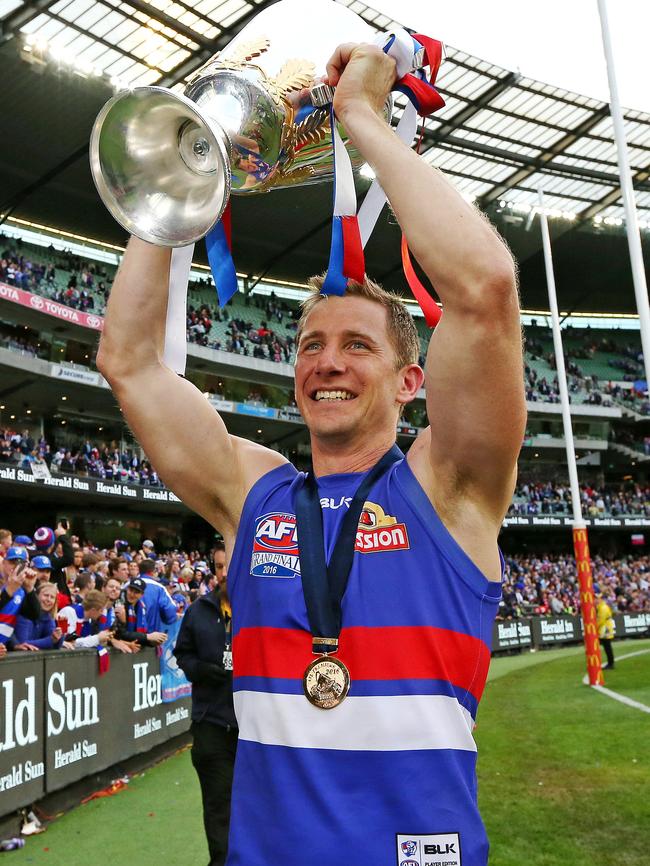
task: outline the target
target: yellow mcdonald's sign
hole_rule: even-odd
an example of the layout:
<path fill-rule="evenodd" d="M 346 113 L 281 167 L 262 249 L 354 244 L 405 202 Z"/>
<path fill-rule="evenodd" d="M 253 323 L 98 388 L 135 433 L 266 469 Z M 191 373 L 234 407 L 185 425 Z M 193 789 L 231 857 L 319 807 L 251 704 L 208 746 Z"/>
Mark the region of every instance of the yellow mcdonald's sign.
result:
<path fill-rule="evenodd" d="M 587 537 L 586 530 L 582 529 L 577 529 L 579 530 L 574 530 L 574 538 L 576 541 L 585 542 L 587 541 Z"/>
<path fill-rule="evenodd" d="M 589 560 L 577 560 L 577 568 L 578 572 L 585 572 L 591 574 L 591 568 Z"/>
<path fill-rule="evenodd" d="M 594 635 L 594 637 L 597 633 L 597 629 L 595 624 L 591 622 L 585 624 L 585 634 L 588 635 Z"/>
<path fill-rule="evenodd" d="M 596 667 L 600 666 L 600 657 L 596 654 L 589 654 L 587 657 L 587 665 L 590 669 L 590 667 Z"/>
<path fill-rule="evenodd" d="M 590 591 L 581 593 L 581 601 L 583 604 L 587 603 L 591 604 L 594 600 L 594 594 Z"/>

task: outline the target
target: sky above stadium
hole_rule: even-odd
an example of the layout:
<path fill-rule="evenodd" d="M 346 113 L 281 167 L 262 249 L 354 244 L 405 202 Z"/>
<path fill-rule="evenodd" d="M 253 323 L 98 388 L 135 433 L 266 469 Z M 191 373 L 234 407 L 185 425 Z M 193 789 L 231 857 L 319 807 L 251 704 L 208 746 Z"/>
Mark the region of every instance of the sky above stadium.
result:
<path fill-rule="evenodd" d="M 529 77 L 608 102 L 609 96 L 597 0 L 545 0 L 541 3 L 530 0 L 397 0 L 368 0 L 369 5 L 407 26 L 415 28 L 452 46 Z M 650 112 L 650 91 L 647 67 L 647 44 L 650 31 L 650 0 L 608 0 L 608 12 L 621 102 L 626 107 Z"/>

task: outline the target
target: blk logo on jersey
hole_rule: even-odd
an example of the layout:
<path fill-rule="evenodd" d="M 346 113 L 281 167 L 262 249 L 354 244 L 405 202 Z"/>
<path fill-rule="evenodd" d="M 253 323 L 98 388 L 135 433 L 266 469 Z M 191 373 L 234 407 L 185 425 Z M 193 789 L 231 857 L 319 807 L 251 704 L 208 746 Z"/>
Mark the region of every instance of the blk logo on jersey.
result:
<path fill-rule="evenodd" d="M 300 567 L 295 515 L 282 512 L 275 512 L 264 515 L 258 519 L 256 524 L 251 565 L 251 575 L 263 577 L 293 578 L 300 575 Z"/>
<path fill-rule="evenodd" d="M 458 833 L 438 833 L 440 834 L 412 835 L 397 834 L 397 860 L 398 866 L 462 866 L 460 843 L 460 837 Z M 405 855 L 408 859 L 404 859 Z"/>
<path fill-rule="evenodd" d="M 380 505 L 366 501 L 362 511 L 356 536 L 355 550 L 362 553 L 370 553 L 384 551 L 406 550 L 410 548 L 406 524 L 398 523 L 395 517 L 386 514 Z"/>

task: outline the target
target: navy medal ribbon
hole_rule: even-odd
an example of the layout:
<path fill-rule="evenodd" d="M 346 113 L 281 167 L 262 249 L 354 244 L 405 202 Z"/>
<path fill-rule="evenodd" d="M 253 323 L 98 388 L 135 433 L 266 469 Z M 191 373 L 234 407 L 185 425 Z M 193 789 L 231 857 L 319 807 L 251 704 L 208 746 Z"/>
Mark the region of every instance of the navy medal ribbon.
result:
<path fill-rule="evenodd" d="M 356 532 L 365 500 L 371 488 L 389 469 L 397 461 L 405 456 L 396 444 L 390 449 L 367 474 L 357 490 L 343 519 L 329 564 L 326 561 L 322 513 L 316 479 L 310 472 L 296 494 L 295 504 L 302 583 L 309 624 L 313 640 L 313 653 L 318 654 L 328 654 L 336 651 L 342 623 L 342 601 L 347 585 L 355 548 Z"/>

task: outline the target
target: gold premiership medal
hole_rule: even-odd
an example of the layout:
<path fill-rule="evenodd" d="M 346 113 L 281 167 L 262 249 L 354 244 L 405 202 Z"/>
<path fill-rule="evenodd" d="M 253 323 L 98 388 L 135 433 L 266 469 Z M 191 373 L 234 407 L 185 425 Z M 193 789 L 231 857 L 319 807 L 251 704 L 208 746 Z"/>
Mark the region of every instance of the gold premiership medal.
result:
<path fill-rule="evenodd" d="M 303 687 L 305 695 L 311 704 L 322 709 L 330 709 L 340 705 L 347 695 L 350 685 L 350 674 L 345 664 L 333 656 L 323 655 L 313 660 L 306 669 L 303 679 Z"/>

